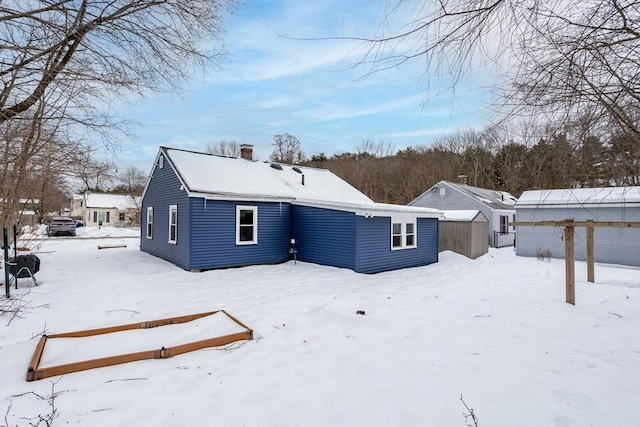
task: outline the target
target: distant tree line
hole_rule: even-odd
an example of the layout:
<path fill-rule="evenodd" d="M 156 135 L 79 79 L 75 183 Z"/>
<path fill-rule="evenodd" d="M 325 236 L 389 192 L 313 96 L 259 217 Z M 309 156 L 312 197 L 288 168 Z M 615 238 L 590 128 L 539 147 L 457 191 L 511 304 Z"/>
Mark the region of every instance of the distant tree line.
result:
<path fill-rule="evenodd" d="M 394 152 L 391 143 L 365 141 L 354 151 L 327 157 L 323 152 L 314 155 L 302 164 L 329 169 L 377 202 L 406 204 L 440 180 L 457 181 L 459 176 L 464 175 L 468 185 L 510 192 L 517 197 L 525 190 L 540 189 L 640 185 L 640 146 L 630 134 L 617 134 L 601 137 L 575 130 L 571 131 L 549 127 L 534 132 L 529 125 L 492 127 L 481 131 L 471 130 L 444 137 L 432 144 L 406 148 Z"/>

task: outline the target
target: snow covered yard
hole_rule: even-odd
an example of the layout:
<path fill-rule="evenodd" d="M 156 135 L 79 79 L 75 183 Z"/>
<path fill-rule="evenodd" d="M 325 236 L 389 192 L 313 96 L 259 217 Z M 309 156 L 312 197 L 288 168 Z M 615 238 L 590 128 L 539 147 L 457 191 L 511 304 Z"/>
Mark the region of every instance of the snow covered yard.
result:
<path fill-rule="evenodd" d="M 586 283 L 586 264 L 576 263 L 576 307 L 565 303 L 564 261 L 515 257 L 512 247 L 493 251 L 474 261 L 450 252 L 441 253 L 439 264 L 374 275 L 357 274 L 347 270 L 302 263 L 291 263 L 192 273 L 138 250 L 137 239 L 118 238 L 116 232 L 100 240 L 49 239 L 40 246 L 39 288 L 23 278 L 12 296 L 21 296 L 27 307 L 19 319 L 0 318 L 0 424 L 29 425 L 31 417 L 50 412 L 49 404 L 32 393 L 48 397 L 55 381 L 57 417 L 53 425 L 112 426 L 466 426 L 461 397 L 475 412 L 481 426 L 640 426 L 640 269 L 596 264 L 596 284 Z M 167 359 L 142 361 L 26 382 L 26 370 L 42 331 L 52 334 L 163 318 L 224 309 L 254 330 L 254 341 L 193 352 Z M 125 242 L 126 248 L 97 250 L 98 246 Z"/>

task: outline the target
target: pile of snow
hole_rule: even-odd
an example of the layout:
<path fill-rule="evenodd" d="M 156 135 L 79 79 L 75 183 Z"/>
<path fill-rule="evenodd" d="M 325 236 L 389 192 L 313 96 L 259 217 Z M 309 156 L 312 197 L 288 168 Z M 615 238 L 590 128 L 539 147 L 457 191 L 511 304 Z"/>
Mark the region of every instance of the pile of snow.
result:
<path fill-rule="evenodd" d="M 480 426 L 638 426 L 640 417 L 640 269 L 596 263 L 596 284 L 586 283 L 586 264 L 576 262 L 576 306 L 565 303 L 564 260 L 546 262 L 515 256 L 512 248 L 494 249 L 474 261 L 448 251 L 440 254 L 440 263 L 370 276 L 302 262 L 192 273 L 143 252 L 129 239 L 127 247 L 99 250 L 97 246 L 120 242 L 118 238 L 92 239 L 49 239 L 41 243 L 37 289 L 25 278 L 11 296 L 20 298 L 24 307 L 20 317 L 0 317 L 0 410 L 9 425 L 29 425 L 28 419 L 49 413 L 47 398 L 55 386 L 56 425 L 184 426 L 189 425 L 304 426 L 466 426 L 461 395 L 478 417 Z M 149 360 L 84 371 L 26 383 L 26 370 L 41 333 L 51 334 L 132 323 L 224 309 L 254 330 L 254 341 L 197 351 L 167 359 Z M 91 353 L 79 343 L 72 350 L 78 359 Z"/>
<path fill-rule="evenodd" d="M 20 232 L 21 238 L 35 238 L 47 235 L 47 226 L 44 224 L 37 224 L 39 225 L 27 226 L 22 226 Z"/>
<path fill-rule="evenodd" d="M 121 227 L 103 226 L 101 227 L 80 227 L 76 229 L 76 236 L 83 237 L 91 238 L 106 237 L 140 237 L 140 227 Z"/>

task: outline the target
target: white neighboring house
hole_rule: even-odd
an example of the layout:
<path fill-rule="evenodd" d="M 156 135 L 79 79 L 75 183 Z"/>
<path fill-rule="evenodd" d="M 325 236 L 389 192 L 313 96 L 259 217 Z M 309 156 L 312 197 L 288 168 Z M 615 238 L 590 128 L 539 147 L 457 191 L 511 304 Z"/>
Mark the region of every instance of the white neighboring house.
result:
<path fill-rule="evenodd" d="M 99 225 L 122 227 L 139 225 L 140 221 L 140 210 L 141 198 L 138 196 L 86 192 L 81 195 L 72 195 L 71 217 L 80 218 L 84 221 L 85 226 L 101 226 Z"/>
<path fill-rule="evenodd" d="M 590 220 L 601 221 L 621 221 L 636 222 L 640 221 L 640 186 L 633 187 L 617 187 L 570 189 L 539 190 L 525 191 L 516 204 L 517 219 L 522 222 L 559 221 L 570 219 L 578 221 Z M 594 256 L 596 262 L 618 264 L 640 267 L 640 228 L 616 228 L 594 227 Z M 540 227 L 518 226 L 518 236 L 516 248 L 516 255 L 533 257 L 546 250 L 551 253 L 551 257 L 564 259 L 565 253 L 562 228 L 548 226 Z M 575 227 L 574 243 L 575 247 L 575 260 L 586 261 L 586 234 L 585 227 Z"/>
<path fill-rule="evenodd" d="M 507 192 L 492 190 L 446 181 L 440 181 L 408 204 L 414 206 L 433 208 L 443 210 L 479 210 L 489 222 L 488 233 L 488 244 L 492 247 L 498 247 L 513 246 L 515 242 L 515 228 L 508 223 L 515 221 L 515 204 L 517 200 L 514 196 Z"/>

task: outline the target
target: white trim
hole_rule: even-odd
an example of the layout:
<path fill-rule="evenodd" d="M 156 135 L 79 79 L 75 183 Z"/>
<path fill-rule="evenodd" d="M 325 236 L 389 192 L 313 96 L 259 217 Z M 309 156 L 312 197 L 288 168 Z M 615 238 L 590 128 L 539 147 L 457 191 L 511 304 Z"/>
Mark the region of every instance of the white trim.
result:
<path fill-rule="evenodd" d="M 148 208 L 147 206 L 147 212 L 146 231 L 146 238 L 149 239 L 153 239 L 153 206 L 149 206 Z"/>
<path fill-rule="evenodd" d="M 382 203 L 362 204 L 343 202 L 323 202 L 297 199 L 291 202 L 294 205 L 323 208 L 336 210 L 355 213 L 356 215 L 368 218 L 377 217 L 392 217 L 396 218 L 402 216 L 415 220 L 415 218 L 441 218 L 441 211 L 436 209 L 412 206 L 386 204 Z"/>
<path fill-rule="evenodd" d="M 392 217 L 391 220 L 390 237 L 391 235 L 391 251 L 395 250 L 412 249 L 417 247 L 417 218 L 409 219 L 405 216 L 400 217 L 402 218 Z M 401 246 L 394 246 L 394 236 L 399 236 L 401 240 Z M 394 233 L 394 224 L 400 224 L 401 228 L 400 234 Z M 413 244 L 409 245 L 407 243 L 407 236 L 413 236 Z M 413 225 L 413 233 L 407 233 L 407 227 L 409 224 Z"/>
<path fill-rule="evenodd" d="M 170 205 L 169 208 L 169 222 L 168 220 L 169 226 L 168 243 L 173 244 L 177 244 L 178 222 L 178 217 L 177 219 L 178 211 L 178 206 L 176 205 Z M 176 227 L 175 228 L 175 235 L 173 241 L 171 238 L 171 234 L 172 226 Z M 172 224 L 172 218 L 173 220 L 172 214 L 175 210 L 175 224 Z"/>
<path fill-rule="evenodd" d="M 236 245 L 254 245 L 258 243 L 258 207 L 254 206 L 236 205 Z M 240 241 L 240 226 L 241 228 L 240 219 L 241 215 L 240 214 L 242 210 L 247 211 L 252 211 L 253 215 L 253 224 L 251 225 L 253 228 L 253 239 L 250 241 Z M 246 224 L 243 226 L 247 226 Z"/>

